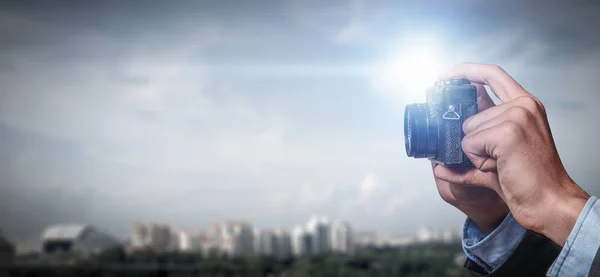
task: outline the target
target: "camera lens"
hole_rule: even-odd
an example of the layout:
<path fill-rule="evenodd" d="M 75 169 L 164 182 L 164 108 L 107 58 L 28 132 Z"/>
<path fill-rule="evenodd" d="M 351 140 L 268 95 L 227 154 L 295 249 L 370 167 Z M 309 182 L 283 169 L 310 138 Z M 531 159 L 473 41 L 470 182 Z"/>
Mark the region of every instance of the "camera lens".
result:
<path fill-rule="evenodd" d="M 428 115 L 426 104 L 412 104 L 406 106 L 405 111 L 404 125 L 405 143 L 406 152 L 409 157 L 420 158 L 435 158 L 437 151 L 438 134 L 436 122 L 432 121 Z"/>

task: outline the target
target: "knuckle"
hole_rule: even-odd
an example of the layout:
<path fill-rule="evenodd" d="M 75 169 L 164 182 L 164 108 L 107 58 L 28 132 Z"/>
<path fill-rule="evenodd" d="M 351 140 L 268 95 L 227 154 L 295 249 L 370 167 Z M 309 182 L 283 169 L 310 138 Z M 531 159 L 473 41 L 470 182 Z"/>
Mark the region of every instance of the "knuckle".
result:
<path fill-rule="evenodd" d="M 521 96 L 516 99 L 518 102 L 519 106 L 526 108 L 528 110 L 533 113 L 538 114 L 545 115 L 545 109 L 542 103 L 538 99 L 533 96 L 529 95 L 525 96 Z"/>
<path fill-rule="evenodd" d="M 520 124 L 514 121 L 507 121 L 502 124 L 501 129 L 502 127 L 502 133 L 505 137 L 510 138 L 518 137 L 522 134 L 522 130 Z"/>
<path fill-rule="evenodd" d="M 530 117 L 531 113 L 528 109 L 518 106 L 514 106 L 514 107 L 509 108 L 507 112 L 510 118 L 518 122 L 523 122 L 527 121 Z"/>

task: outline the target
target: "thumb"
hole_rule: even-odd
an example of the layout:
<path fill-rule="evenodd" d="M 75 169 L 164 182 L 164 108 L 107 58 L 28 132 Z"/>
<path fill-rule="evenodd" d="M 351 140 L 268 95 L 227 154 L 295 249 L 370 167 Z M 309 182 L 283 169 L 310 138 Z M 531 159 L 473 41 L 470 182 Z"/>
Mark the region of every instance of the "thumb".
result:
<path fill-rule="evenodd" d="M 483 172 L 476 168 L 451 168 L 444 166 L 436 166 L 434 169 L 434 175 L 435 177 L 453 184 L 461 184 L 477 186 L 489 188 L 495 190 L 499 184 L 497 174 L 493 172 Z"/>

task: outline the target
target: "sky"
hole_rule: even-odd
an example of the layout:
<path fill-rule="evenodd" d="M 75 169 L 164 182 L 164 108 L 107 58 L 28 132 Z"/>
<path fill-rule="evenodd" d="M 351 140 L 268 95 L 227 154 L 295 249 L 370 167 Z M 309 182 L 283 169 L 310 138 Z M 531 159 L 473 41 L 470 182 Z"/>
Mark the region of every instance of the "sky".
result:
<path fill-rule="evenodd" d="M 411 234 L 423 224 L 437 228 L 459 228 L 465 217 L 439 198 L 428 161 L 408 158 L 404 150 L 403 115 L 405 104 L 424 102 L 427 79 L 412 74 L 416 72 L 434 74 L 422 64 L 434 62 L 441 68 L 465 61 L 498 64 L 545 104 L 559 153 L 572 178 L 591 194 L 600 195 L 597 138 L 600 134 L 597 109 L 600 83 L 600 4 L 593 1 L 409 1 L 360 0 L 342 1 L 293 0 L 277 1 L 222 1 L 46 1 L 16 1 L 0 4 L 0 229 L 16 242 L 38 236 L 46 225 L 60 223 L 88 223 L 124 237 L 134 222 L 165 222 L 176 228 L 205 226 L 226 219 L 245 219 L 260 227 L 291 227 L 305 222 L 313 213 L 352 222 L 356 228 L 395 234 Z"/>

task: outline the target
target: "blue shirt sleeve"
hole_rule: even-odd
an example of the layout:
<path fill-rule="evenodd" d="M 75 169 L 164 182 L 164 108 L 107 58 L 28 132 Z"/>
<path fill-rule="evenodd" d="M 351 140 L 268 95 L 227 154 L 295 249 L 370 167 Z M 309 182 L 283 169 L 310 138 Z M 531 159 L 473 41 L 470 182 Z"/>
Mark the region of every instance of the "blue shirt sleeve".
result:
<path fill-rule="evenodd" d="M 509 213 L 498 227 L 493 232 L 488 235 L 475 224 L 471 219 L 467 218 L 464 225 L 463 232 L 463 250 L 468 258 L 484 268 L 487 272 L 492 272 L 503 264 L 518 246 L 527 230 L 519 224 L 510 213 Z"/>
<path fill-rule="evenodd" d="M 596 254 L 600 246 L 600 202 L 597 197 L 592 196 L 587 202 L 577 220 L 575 225 L 568 238 L 561 252 L 549 270 L 549 276 L 587 276 L 593 262 Z"/>
<path fill-rule="evenodd" d="M 600 201 L 593 195 L 588 201 L 582 211 L 561 252 L 549 270 L 548 276 L 587 276 L 600 245 Z M 495 270 L 503 264 L 517 247 L 525 234 L 526 229 L 519 224 L 509 213 L 500 225 L 489 235 L 485 234 L 469 217 L 465 222 L 463 230 L 463 249 L 469 258 L 490 272 Z"/>

